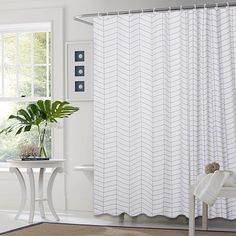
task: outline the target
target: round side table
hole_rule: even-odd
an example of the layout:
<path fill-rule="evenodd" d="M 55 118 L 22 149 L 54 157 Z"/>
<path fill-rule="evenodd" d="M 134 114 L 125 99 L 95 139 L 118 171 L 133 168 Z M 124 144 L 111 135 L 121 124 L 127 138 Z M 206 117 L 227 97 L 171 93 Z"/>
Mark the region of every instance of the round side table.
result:
<path fill-rule="evenodd" d="M 52 214 L 58 222 L 60 220 L 54 208 L 52 198 L 52 190 L 54 181 L 57 174 L 63 172 L 63 168 L 64 160 L 58 160 L 54 159 L 52 160 L 32 161 L 12 160 L 8 160 L 10 172 L 15 173 L 19 181 L 21 189 L 21 201 L 19 209 L 17 214 L 15 218 L 18 219 L 22 212 L 25 206 L 26 202 L 26 197 L 27 193 L 25 180 L 21 172 L 21 168 L 27 168 L 27 173 L 29 177 L 30 197 L 30 204 L 29 223 L 33 222 L 35 210 L 35 202 L 39 202 L 39 208 L 41 217 L 45 220 L 45 214 L 43 201 L 47 201 L 50 210 Z M 49 179 L 47 187 L 47 198 L 43 198 L 44 173 L 47 168 L 52 168 L 53 170 Z M 35 182 L 34 173 L 33 169 L 39 168 L 38 194 L 38 198 L 35 197 Z"/>

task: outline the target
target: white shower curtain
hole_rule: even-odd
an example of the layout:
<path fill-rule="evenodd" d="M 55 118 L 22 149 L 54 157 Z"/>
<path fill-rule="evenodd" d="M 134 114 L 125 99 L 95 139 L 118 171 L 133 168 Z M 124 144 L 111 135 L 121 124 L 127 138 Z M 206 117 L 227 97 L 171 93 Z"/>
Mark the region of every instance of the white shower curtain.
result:
<path fill-rule="evenodd" d="M 94 188 L 94 202 L 95 214 L 105 214 L 118 215 L 124 212 L 132 216 L 143 214 L 150 216 L 161 215 L 172 217 L 180 215 L 188 216 L 188 202 L 189 184 L 195 181 L 197 175 L 204 172 L 204 167 L 208 162 L 216 161 L 220 163 L 222 169 L 236 170 L 235 107 L 236 98 L 235 94 L 236 10 L 234 6 L 224 8 L 198 9 L 139 14 L 98 17 L 94 19 L 94 161 L 95 165 Z M 236 218 L 236 200 L 219 199 L 210 211 L 210 217 Z M 200 203 L 196 210 L 196 215 L 202 214 Z"/>

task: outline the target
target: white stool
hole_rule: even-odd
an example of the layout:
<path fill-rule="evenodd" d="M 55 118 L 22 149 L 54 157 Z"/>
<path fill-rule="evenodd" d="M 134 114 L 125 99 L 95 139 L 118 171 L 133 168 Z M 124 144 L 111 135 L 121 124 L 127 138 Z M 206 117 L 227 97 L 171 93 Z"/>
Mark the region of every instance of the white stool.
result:
<path fill-rule="evenodd" d="M 192 185 L 190 189 L 189 202 L 189 236 L 194 236 L 195 234 L 195 197 L 193 193 L 194 192 L 194 188 Z M 223 187 L 218 197 L 231 198 L 236 198 L 236 187 Z M 205 203 L 203 203 L 202 222 L 202 229 L 204 230 L 208 230 L 208 205 Z"/>

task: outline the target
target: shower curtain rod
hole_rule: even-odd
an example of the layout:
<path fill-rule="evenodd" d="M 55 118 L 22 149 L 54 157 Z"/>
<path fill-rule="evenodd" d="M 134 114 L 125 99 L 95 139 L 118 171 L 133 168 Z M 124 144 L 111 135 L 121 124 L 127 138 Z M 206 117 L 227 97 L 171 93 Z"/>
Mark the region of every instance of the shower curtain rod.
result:
<path fill-rule="evenodd" d="M 74 20 L 90 25 L 93 25 L 93 23 L 85 20 L 81 18 L 97 17 L 98 16 L 110 16 L 119 15 L 134 14 L 145 13 L 158 12 L 178 10 L 184 9 L 185 10 L 199 9 L 208 8 L 221 7 L 232 6 L 236 6 L 236 3 L 215 3 L 213 4 L 209 4 L 195 5 L 197 4 L 190 6 L 181 6 L 175 7 L 177 6 L 171 7 L 159 8 L 145 9 L 135 10 L 131 10 L 112 12 L 94 13 L 85 14 L 81 14 L 74 17 Z"/>

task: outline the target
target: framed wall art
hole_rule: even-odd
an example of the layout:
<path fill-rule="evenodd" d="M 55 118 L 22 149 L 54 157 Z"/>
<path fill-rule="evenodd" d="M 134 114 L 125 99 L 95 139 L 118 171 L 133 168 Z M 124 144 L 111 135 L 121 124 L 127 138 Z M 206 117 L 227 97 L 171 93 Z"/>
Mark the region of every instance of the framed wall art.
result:
<path fill-rule="evenodd" d="M 93 86 L 92 82 L 93 74 L 93 41 L 79 41 L 77 42 L 67 42 L 65 51 L 66 53 L 66 96 L 67 100 L 73 100 L 77 101 L 88 100 L 93 100 Z"/>

